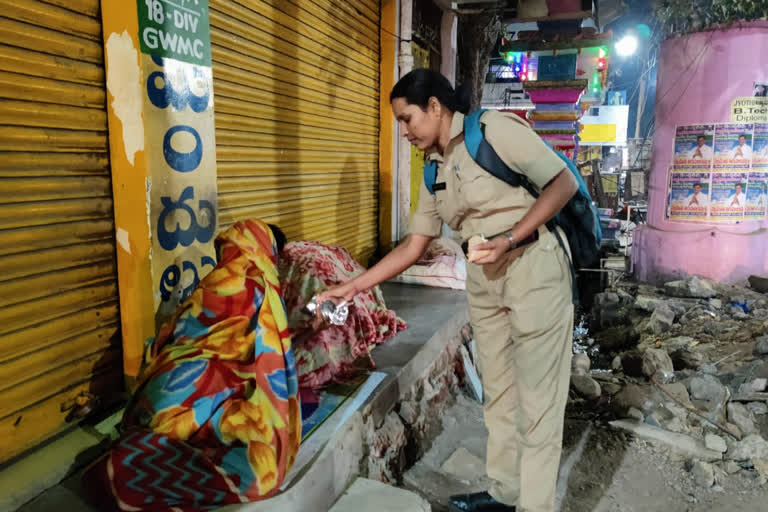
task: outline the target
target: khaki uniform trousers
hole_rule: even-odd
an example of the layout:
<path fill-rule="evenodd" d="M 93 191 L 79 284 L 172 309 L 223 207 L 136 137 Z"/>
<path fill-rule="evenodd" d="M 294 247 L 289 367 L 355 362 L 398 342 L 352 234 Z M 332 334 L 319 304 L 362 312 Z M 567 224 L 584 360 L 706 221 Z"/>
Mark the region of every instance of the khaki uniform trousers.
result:
<path fill-rule="evenodd" d="M 555 236 L 544 227 L 539 230 L 540 238 L 536 243 L 507 254 L 503 260 L 491 265 L 469 264 L 467 286 L 470 318 L 478 348 L 485 398 L 485 421 L 489 434 L 487 449 L 487 474 L 495 482 L 489 492 L 497 501 L 517 507 L 518 512 L 554 512 L 555 492 L 562 448 L 564 413 L 569 388 L 574 314 L 569 263 Z"/>

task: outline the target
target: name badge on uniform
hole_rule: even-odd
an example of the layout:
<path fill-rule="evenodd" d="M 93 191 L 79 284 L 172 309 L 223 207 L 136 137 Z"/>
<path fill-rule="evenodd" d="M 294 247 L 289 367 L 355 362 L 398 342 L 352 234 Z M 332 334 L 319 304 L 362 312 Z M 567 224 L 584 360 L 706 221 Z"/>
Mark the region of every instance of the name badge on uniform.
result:
<path fill-rule="evenodd" d="M 435 183 L 433 186 L 433 191 L 439 191 L 446 190 L 446 184 L 445 182 L 441 182 L 439 183 Z"/>

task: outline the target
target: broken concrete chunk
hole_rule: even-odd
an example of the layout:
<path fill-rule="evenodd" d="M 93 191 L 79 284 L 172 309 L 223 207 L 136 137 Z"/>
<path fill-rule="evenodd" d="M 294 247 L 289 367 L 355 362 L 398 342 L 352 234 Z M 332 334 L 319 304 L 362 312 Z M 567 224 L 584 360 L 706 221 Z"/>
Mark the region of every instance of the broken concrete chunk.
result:
<path fill-rule="evenodd" d="M 768 293 L 768 278 L 759 276 L 752 275 L 748 279 L 749 284 L 752 289 L 760 293 Z"/>
<path fill-rule="evenodd" d="M 630 294 L 622 289 L 619 288 L 615 291 L 619 298 L 620 304 L 624 306 L 632 304 L 636 299 Z"/>
<path fill-rule="evenodd" d="M 645 418 L 643 412 L 634 407 L 630 407 L 626 414 L 627 418 L 627 419 L 631 419 L 639 422 L 643 422 Z"/>
<path fill-rule="evenodd" d="M 754 349 L 755 355 L 761 356 L 768 355 L 768 336 L 761 336 L 756 339 L 756 343 Z"/>
<path fill-rule="evenodd" d="M 652 313 L 658 305 L 664 303 L 663 299 L 656 297 L 640 295 L 635 299 L 634 308 L 644 311 L 648 313 Z"/>
<path fill-rule="evenodd" d="M 768 392 L 754 392 L 750 393 L 735 395 L 731 400 L 735 402 L 747 402 L 768 401 Z"/>
<path fill-rule="evenodd" d="M 591 366 L 591 362 L 589 358 L 586 354 L 581 353 L 573 354 L 572 363 L 572 375 L 588 375 Z"/>
<path fill-rule="evenodd" d="M 727 392 L 726 389 L 717 378 L 711 375 L 703 375 L 694 377 L 690 380 L 689 387 L 690 394 L 694 399 L 715 402 L 721 400 Z"/>
<path fill-rule="evenodd" d="M 643 353 L 642 366 L 643 374 L 648 377 L 653 377 L 658 372 L 668 372 L 672 373 L 674 371 L 674 367 L 670 357 L 664 349 L 648 349 Z"/>
<path fill-rule="evenodd" d="M 751 402 L 746 404 L 747 409 L 754 415 L 757 416 L 764 415 L 768 414 L 768 404 L 761 402 Z"/>
<path fill-rule="evenodd" d="M 637 342 L 637 337 L 632 327 L 622 326 L 612 327 L 599 331 L 595 335 L 595 340 L 601 347 L 602 351 L 615 351 L 631 345 Z"/>
<path fill-rule="evenodd" d="M 387 485 L 377 481 L 358 478 L 330 510 L 330 512 L 359 512 L 365 510 L 381 512 L 431 512 L 431 507 L 428 502 L 415 493 Z"/>
<path fill-rule="evenodd" d="M 649 323 L 649 327 L 654 334 L 659 335 L 663 334 L 671 328 L 674 322 L 675 314 L 671 308 L 665 304 L 659 304 L 654 310 Z"/>
<path fill-rule="evenodd" d="M 688 432 L 689 430 L 686 422 L 678 416 L 676 416 L 671 419 L 664 422 L 662 422 L 662 426 L 667 430 L 671 432 L 684 433 Z"/>
<path fill-rule="evenodd" d="M 743 434 L 752 434 L 756 430 L 752 416 L 748 409 L 743 404 L 732 402 L 727 405 L 727 413 L 729 422 L 735 424 Z"/>
<path fill-rule="evenodd" d="M 768 479 L 768 458 L 752 458 L 751 461 L 756 471 L 764 478 Z"/>
<path fill-rule="evenodd" d="M 604 306 L 617 305 L 621 302 L 618 294 L 613 292 L 605 292 L 596 294 L 594 298 L 594 304 L 597 306 Z"/>
<path fill-rule="evenodd" d="M 683 349 L 688 349 L 694 344 L 695 340 L 693 337 L 687 336 L 678 336 L 664 340 L 663 345 L 667 351 L 672 352 Z"/>
<path fill-rule="evenodd" d="M 693 404 L 691 403 L 689 394 L 687 389 L 683 383 L 678 382 L 676 383 L 672 383 L 661 386 L 662 389 L 671 396 L 678 402 L 687 408 L 692 408 Z"/>
<path fill-rule="evenodd" d="M 619 311 L 620 307 L 620 299 L 617 293 L 609 292 L 605 292 L 595 295 L 592 311 L 592 316 L 596 325 L 602 328 L 609 327 L 621 323 L 622 316 Z"/>
<path fill-rule="evenodd" d="M 757 434 L 752 434 L 739 441 L 727 440 L 728 448 L 726 454 L 726 458 L 737 461 L 743 461 L 755 458 L 768 458 L 768 442 Z"/>
<path fill-rule="evenodd" d="M 651 390 L 637 385 L 628 385 L 614 397 L 613 402 L 619 409 L 627 410 L 633 407 L 645 413 L 650 412 L 656 403 Z"/>
<path fill-rule="evenodd" d="M 660 442 L 666 445 L 673 451 L 692 458 L 710 462 L 722 459 L 722 453 L 708 449 L 702 442 L 684 434 L 668 432 L 662 429 L 657 428 L 644 423 L 639 423 L 626 420 L 618 420 L 610 422 L 611 426 L 629 431 L 642 438 Z"/>
<path fill-rule="evenodd" d="M 715 482 L 714 471 L 713 466 L 708 463 L 700 461 L 694 461 L 691 471 L 693 477 L 696 484 L 707 489 L 713 486 Z"/>
<path fill-rule="evenodd" d="M 674 297 L 681 297 L 700 298 L 707 299 L 717 297 L 717 292 L 710 281 L 695 276 L 684 280 L 668 282 L 664 286 L 665 293 Z"/>
<path fill-rule="evenodd" d="M 768 379 L 764 378 L 757 378 L 759 379 L 754 379 L 745 383 L 740 386 L 738 391 L 740 395 L 743 394 L 747 394 L 755 392 L 764 392 L 768 383 Z"/>
<path fill-rule="evenodd" d="M 735 307 L 731 307 L 730 313 L 734 319 L 739 320 L 745 320 L 749 319 L 749 315 L 739 308 Z"/>
<path fill-rule="evenodd" d="M 621 371 L 622 369 L 622 361 L 621 357 L 617 355 L 613 359 L 611 365 L 612 370 L 617 371 Z"/>
<path fill-rule="evenodd" d="M 713 434 L 705 434 L 705 445 L 708 449 L 722 453 L 727 452 L 727 445 L 725 439 L 717 435 Z"/>
<path fill-rule="evenodd" d="M 741 466 L 735 462 L 733 461 L 726 461 L 724 468 L 727 474 L 733 474 L 737 473 L 741 470 Z"/>
<path fill-rule="evenodd" d="M 600 384 L 598 382 L 587 375 L 572 375 L 571 380 L 571 384 L 578 393 L 585 398 L 592 399 L 600 398 L 602 392 Z"/>
<path fill-rule="evenodd" d="M 651 376 L 651 380 L 652 380 L 659 384 L 667 384 L 675 382 L 676 377 L 675 373 L 671 371 L 667 370 L 663 370 L 659 369 Z"/>
<path fill-rule="evenodd" d="M 459 447 L 443 464 L 441 469 L 445 472 L 456 477 L 461 480 L 466 481 L 471 481 L 485 474 L 485 465 L 482 459 L 463 447 Z"/>
<path fill-rule="evenodd" d="M 612 396 L 617 394 L 623 389 L 622 385 L 610 382 L 602 382 L 601 384 L 602 392 Z"/>

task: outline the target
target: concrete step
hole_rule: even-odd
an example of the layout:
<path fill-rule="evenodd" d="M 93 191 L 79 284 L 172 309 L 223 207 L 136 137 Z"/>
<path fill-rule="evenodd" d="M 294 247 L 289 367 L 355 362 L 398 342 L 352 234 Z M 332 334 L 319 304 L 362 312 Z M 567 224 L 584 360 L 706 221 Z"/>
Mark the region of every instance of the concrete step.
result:
<path fill-rule="evenodd" d="M 377 481 L 362 478 L 358 478 L 352 485 L 340 498 L 329 512 L 431 512 L 431 508 L 428 502 L 415 493 L 387 485 Z"/>

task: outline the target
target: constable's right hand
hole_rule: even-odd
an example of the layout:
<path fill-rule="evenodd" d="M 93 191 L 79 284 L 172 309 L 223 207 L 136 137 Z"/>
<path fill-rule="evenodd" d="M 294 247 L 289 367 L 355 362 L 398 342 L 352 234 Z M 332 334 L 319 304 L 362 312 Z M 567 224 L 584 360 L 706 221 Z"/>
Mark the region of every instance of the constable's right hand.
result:
<path fill-rule="evenodd" d="M 359 292 L 351 281 L 329 289 L 317 295 L 318 306 L 329 299 L 337 305 L 343 302 L 350 302 Z"/>

